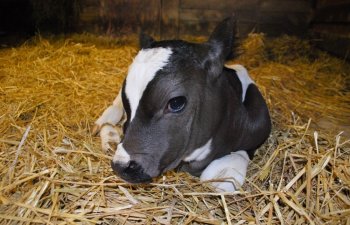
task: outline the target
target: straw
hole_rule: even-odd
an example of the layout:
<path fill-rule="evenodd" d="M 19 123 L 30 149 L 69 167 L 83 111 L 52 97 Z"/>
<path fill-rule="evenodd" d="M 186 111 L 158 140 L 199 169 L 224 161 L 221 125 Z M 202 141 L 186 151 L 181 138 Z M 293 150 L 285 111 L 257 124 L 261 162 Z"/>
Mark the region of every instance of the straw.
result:
<path fill-rule="evenodd" d="M 121 87 L 129 65 L 137 51 L 136 37 L 112 38 L 85 34 L 51 38 L 35 37 L 21 47 L 0 49 L 0 224 L 247 224 L 349 224 L 350 206 L 350 115 L 349 64 L 314 48 L 309 41 L 287 36 L 272 39 L 260 34 L 252 34 L 240 44 L 241 55 L 232 62 L 245 65 L 266 99 L 273 122 L 273 130 L 265 144 L 259 148 L 249 167 L 246 181 L 241 190 L 231 193 L 215 193 L 209 182 L 204 182 L 186 173 L 169 171 L 145 185 L 130 185 L 115 176 L 109 164 L 114 152 L 106 153 L 102 151 L 99 138 L 92 135 L 93 123 L 107 106 L 111 104 Z M 6 179 L 12 170 L 12 180 Z"/>

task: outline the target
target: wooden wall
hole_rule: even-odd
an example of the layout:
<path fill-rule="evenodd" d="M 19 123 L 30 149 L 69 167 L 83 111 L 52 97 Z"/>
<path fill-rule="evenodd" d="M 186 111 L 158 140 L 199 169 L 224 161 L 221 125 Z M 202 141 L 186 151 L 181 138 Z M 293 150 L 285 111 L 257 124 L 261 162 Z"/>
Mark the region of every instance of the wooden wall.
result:
<path fill-rule="evenodd" d="M 310 28 L 311 35 L 315 41 L 317 45 L 327 51 L 344 58 L 348 60 L 350 59 L 350 0 L 317 0 L 314 4 L 315 9 L 313 19 L 311 23 Z"/>
<path fill-rule="evenodd" d="M 141 28 L 147 33 L 162 39 L 169 38 L 182 38 L 188 35 L 207 36 L 222 19 L 233 14 L 237 17 L 238 36 L 244 37 L 250 32 L 263 32 L 271 36 L 287 34 L 309 37 L 321 48 L 349 60 L 350 56 L 350 0 L 58 0 L 0 0 L 0 38 L 7 38 L 13 35 L 32 35 L 39 31 L 41 33 L 55 33 L 89 32 L 97 34 L 120 35 L 138 34 Z"/>
<path fill-rule="evenodd" d="M 85 31 L 95 33 L 120 34 L 126 34 L 138 32 L 139 28 L 143 27 L 153 34 L 157 34 L 161 31 L 159 26 L 161 13 L 160 6 L 160 0 L 82 0 L 79 27 L 80 31 Z"/>
<path fill-rule="evenodd" d="M 187 0 L 182 0 L 179 4 L 179 35 L 188 34 L 208 34 L 220 20 L 234 13 L 237 17 L 239 34 L 243 36 L 252 31 L 260 32 L 264 32 L 270 35 L 277 35 L 282 33 L 297 34 L 302 34 L 305 30 L 310 19 L 311 13 L 311 6 L 310 1 L 304 0 L 233 0 L 229 1 L 207 0 L 203 1 Z"/>
<path fill-rule="evenodd" d="M 264 32 L 270 35 L 278 35 L 282 33 L 295 34 L 305 34 L 312 15 L 312 1 L 308 0 L 204 0 L 200 1 L 194 0 L 82 0 L 82 10 L 80 16 L 80 28 L 85 31 L 101 33 L 117 33 L 119 34 L 136 33 L 140 27 L 147 32 L 165 38 L 177 38 L 189 35 L 208 35 L 218 22 L 229 15 L 235 14 L 238 21 L 239 34 L 243 36 L 252 31 L 260 32 Z"/>

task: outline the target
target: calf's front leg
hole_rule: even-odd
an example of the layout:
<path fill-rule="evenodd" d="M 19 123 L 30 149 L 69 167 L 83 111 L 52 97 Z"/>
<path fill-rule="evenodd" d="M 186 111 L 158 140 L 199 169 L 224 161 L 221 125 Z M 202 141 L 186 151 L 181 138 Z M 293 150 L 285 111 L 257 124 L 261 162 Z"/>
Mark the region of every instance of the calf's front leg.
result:
<path fill-rule="evenodd" d="M 239 151 L 233 152 L 228 155 L 222 157 L 211 162 L 205 169 L 202 173 L 200 177 L 200 181 L 206 181 L 210 180 L 223 179 L 223 182 L 212 182 L 211 184 L 215 187 L 216 191 L 221 192 L 233 192 L 240 188 L 243 184 L 245 179 L 248 165 L 250 160 L 246 151 L 241 150 Z"/>
<path fill-rule="evenodd" d="M 120 91 L 114 101 L 112 105 L 108 107 L 96 121 L 92 132 L 96 136 L 99 132 L 101 139 L 102 149 L 106 151 L 110 150 L 114 150 L 116 149 L 116 145 L 120 142 L 121 131 L 116 128 L 115 125 L 119 123 L 123 116 L 124 112 L 124 110 L 121 97 L 121 91 Z"/>
<path fill-rule="evenodd" d="M 118 123 L 119 123 L 124 113 L 123 102 L 122 104 L 121 93 L 121 89 L 113 102 L 113 104 L 109 106 L 95 122 L 95 125 L 92 132 L 95 135 L 99 132 L 104 124 L 109 124 L 114 126 Z"/>

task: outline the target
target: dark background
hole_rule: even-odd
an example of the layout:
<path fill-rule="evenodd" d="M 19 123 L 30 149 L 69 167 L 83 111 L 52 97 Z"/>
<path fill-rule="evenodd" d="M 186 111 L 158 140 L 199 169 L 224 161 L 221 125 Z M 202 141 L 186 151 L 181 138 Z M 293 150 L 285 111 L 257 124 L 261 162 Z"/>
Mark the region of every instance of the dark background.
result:
<path fill-rule="evenodd" d="M 204 0 L 200 1 L 194 0 L 0 0 L 0 44 L 4 46 L 19 42 L 37 33 L 44 34 L 63 34 L 87 32 L 97 34 L 120 36 L 138 33 L 142 29 L 146 32 L 161 38 L 181 38 L 189 35 L 193 36 L 208 35 L 217 23 L 224 18 L 234 13 L 238 21 L 238 31 L 240 37 L 244 37 L 251 32 L 262 32 L 270 36 L 278 36 L 282 34 L 294 35 L 315 40 L 319 46 L 336 55 L 348 58 L 350 38 L 350 0 L 219 0 Z"/>

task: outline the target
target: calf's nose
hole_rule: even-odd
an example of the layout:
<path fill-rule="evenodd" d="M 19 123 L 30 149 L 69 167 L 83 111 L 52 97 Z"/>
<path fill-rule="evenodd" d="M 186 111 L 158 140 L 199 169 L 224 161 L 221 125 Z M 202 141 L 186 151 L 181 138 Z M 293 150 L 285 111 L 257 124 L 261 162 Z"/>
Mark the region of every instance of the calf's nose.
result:
<path fill-rule="evenodd" d="M 120 143 L 117 148 L 117 150 L 115 154 L 111 163 L 112 168 L 116 174 L 124 180 L 130 183 L 144 183 L 151 182 L 152 178 L 145 172 L 142 166 L 137 162 L 133 160 L 131 160 L 131 157 L 123 146 L 123 143 Z"/>
<path fill-rule="evenodd" d="M 120 177 L 124 180 L 130 183 L 148 183 L 152 181 L 152 179 L 149 175 L 145 173 L 141 165 L 134 161 L 130 161 L 127 163 L 121 163 L 117 161 L 111 161 L 111 166 L 114 172 Z"/>

